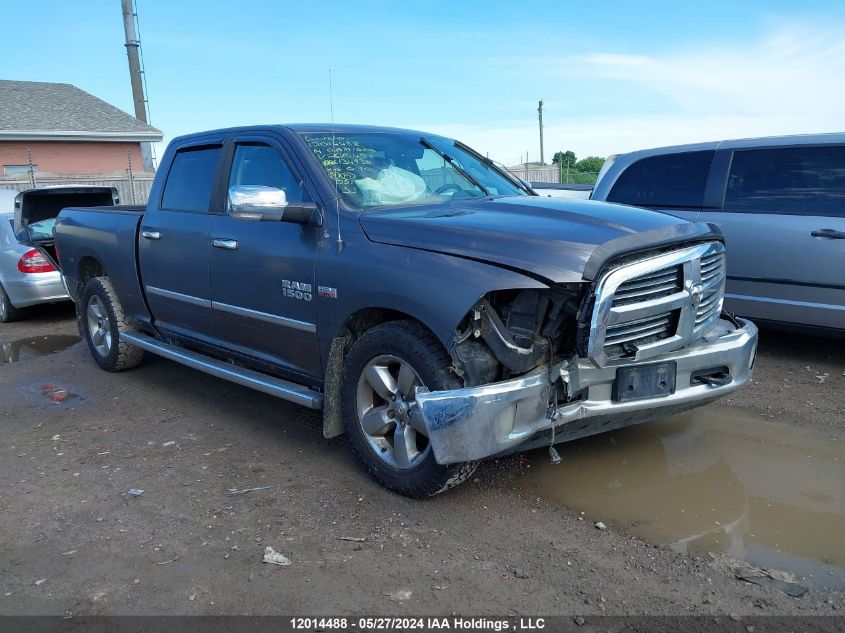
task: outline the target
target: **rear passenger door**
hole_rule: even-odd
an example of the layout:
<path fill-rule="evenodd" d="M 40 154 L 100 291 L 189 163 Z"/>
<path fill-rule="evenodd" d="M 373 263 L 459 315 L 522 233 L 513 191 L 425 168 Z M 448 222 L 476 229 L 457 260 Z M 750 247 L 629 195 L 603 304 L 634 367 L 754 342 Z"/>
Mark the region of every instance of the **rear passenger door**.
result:
<path fill-rule="evenodd" d="M 656 155 L 638 160 L 626 168 L 619 176 L 607 195 L 606 201 L 643 207 L 663 212 L 696 222 L 705 203 L 705 197 L 711 165 L 715 152 L 711 150 L 700 150 Z"/>
<path fill-rule="evenodd" d="M 729 163 L 723 210 L 703 210 L 700 220 L 718 223 L 725 234 L 728 256 L 727 309 L 752 318 L 845 329 L 845 171 L 845 145 L 772 147 L 752 149 L 720 150 Z"/>
<path fill-rule="evenodd" d="M 195 339 L 208 344 L 215 343 L 215 330 L 212 316 L 209 277 L 209 238 L 212 219 L 209 208 L 222 153 L 222 141 L 180 147 L 175 153 L 168 172 L 160 199 L 150 201 L 143 217 L 139 242 L 139 257 L 142 283 L 156 325 L 163 333 L 179 338 Z"/>
<path fill-rule="evenodd" d="M 217 334 L 227 348 L 240 355 L 307 379 L 321 377 L 321 366 L 317 343 L 316 320 L 315 256 L 320 235 L 319 226 L 277 221 L 257 221 L 229 215 L 223 200 L 223 207 L 215 210 L 211 236 L 211 290 Z M 238 185 L 263 185 L 284 189 L 289 203 L 313 201 L 301 172 L 292 162 L 292 155 L 276 138 L 256 136 L 234 138 L 230 165 L 226 177 L 226 188 Z"/>

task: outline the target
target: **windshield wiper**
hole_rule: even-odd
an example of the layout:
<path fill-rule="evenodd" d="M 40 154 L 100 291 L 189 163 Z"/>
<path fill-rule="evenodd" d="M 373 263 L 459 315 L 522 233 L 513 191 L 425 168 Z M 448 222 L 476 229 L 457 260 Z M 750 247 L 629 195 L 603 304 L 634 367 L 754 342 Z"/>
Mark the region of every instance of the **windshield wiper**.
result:
<path fill-rule="evenodd" d="M 469 182 L 475 186 L 483 192 L 485 196 L 489 196 L 490 194 L 488 190 L 475 179 L 470 176 L 457 162 L 454 158 L 437 148 L 423 137 L 421 137 L 420 142 L 423 146 L 435 152 L 448 163 Z"/>
<path fill-rule="evenodd" d="M 492 168 L 505 178 L 530 195 L 535 195 L 537 194 L 520 179 L 514 175 L 502 164 L 478 153 L 478 152 L 456 139 L 454 143 L 456 147 L 470 154 L 485 164 Z"/>

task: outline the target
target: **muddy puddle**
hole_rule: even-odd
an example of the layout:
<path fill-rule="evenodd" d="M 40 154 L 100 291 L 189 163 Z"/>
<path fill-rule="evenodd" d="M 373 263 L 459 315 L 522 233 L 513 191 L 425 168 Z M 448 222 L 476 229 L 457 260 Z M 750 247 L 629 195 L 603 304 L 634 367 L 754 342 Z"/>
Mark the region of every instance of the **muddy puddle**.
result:
<path fill-rule="evenodd" d="M 0 364 L 21 362 L 63 350 L 80 341 L 79 336 L 65 335 L 45 335 L 5 342 L 0 341 Z"/>
<path fill-rule="evenodd" d="M 558 446 L 564 463 L 551 465 L 545 450 L 530 453 L 531 467 L 519 481 L 526 491 L 586 513 L 588 520 L 616 524 L 653 543 L 706 557 L 710 552 L 723 553 L 756 566 L 793 572 L 807 585 L 845 588 L 845 445 L 820 432 L 764 419 L 746 411 L 712 406 L 678 416 Z"/>

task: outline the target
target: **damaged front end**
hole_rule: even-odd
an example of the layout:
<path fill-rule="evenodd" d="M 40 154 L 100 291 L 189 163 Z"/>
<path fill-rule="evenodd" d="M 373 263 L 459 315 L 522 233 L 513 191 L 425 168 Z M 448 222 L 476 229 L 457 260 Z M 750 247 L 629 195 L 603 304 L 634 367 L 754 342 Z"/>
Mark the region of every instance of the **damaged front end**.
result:
<path fill-rule="evenodd" d="M 631 259 L 608 267 L 595 284 L 573 284 L 541 290 L 500 291 L 483 297 L 464 320 L 452 345 L 453 370 L 462 377 L 465 388 L 438 392 L 417 391 L 414 415 L 422 417 L 437 462 L 443 464 L 467 461 L 572 439 L 677 413 L 712 401 L 743 386 L 750 379 L 757 345 L 757 329 L 753 324 L 724 314 L 721 309 L 725 275 L 724 247 L 717 241 Z"/>
<path fill-rule="evenodd" d="M 532 289 L 491 293 L 479 301 L 465 321 L 462 332 L 456 338 L 452 347 L 453 370 L 463 379 L 466 386 L 478 386 L 528 373 L 543 363 L 552 362 L 557 350 L 571 348 L 576 338 L 576 315 L 586 288 L 581 284 L 571 284 L 547 290 Z"/>
<path fill-rule="evenodd" d="M 745 385 L 751 377 L 757 342 L 757 328 L 749 321 L 722 319 L 715 323 L 705 337 L 693 345 L 660 357 L 658 361 L 675 363 L 675 388 L 673 393 L 634 400 L 613 399 L 618 368 L 638 366 L 615 361 L 600 369 L 588 360 L 574 359 L 551 366 L 542 366 L 523 376 L 483 386 L 437 392 L 418 391 L 416 398 L 419 414 L 423 419 L 436 460 L 445 464 L 479 459 L 520 449 L 525 450 L 594 434 L 681 412 L 710 402 Z M 553 399 L 555 385 L 559 395 Z"/>

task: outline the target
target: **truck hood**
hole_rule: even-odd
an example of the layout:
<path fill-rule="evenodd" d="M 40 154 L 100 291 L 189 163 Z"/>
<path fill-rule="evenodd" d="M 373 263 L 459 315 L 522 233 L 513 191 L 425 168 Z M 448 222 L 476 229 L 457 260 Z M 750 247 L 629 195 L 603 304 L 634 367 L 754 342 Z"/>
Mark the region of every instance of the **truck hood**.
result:
<path fill-rule="evenodd" d="M 439 252 L 500 265 L 559 283 L 592 281 L 608 259 L 632 252 L 692 241 L 723 239 L 715 225 L 697 224 L 665 214 L 626 206 L 600 202 L 540 197 L 507 197 L 481 200 L 462 200 L 447 204 L 375 211 L 362 214 L 359 219 L 367 238 L 375 242 Z"/>

